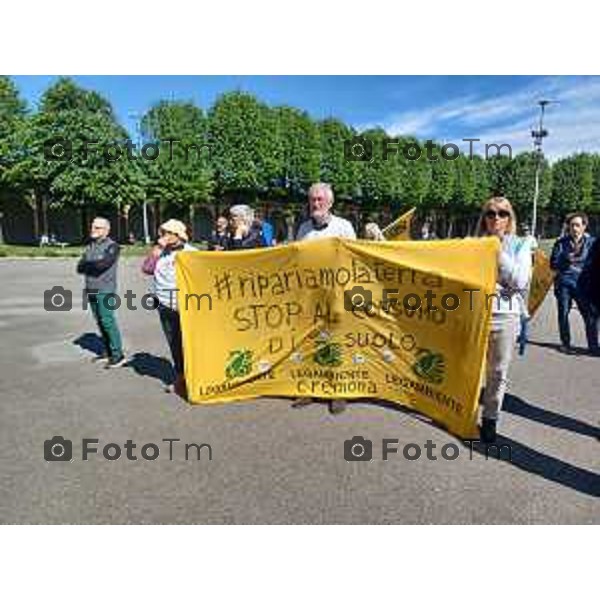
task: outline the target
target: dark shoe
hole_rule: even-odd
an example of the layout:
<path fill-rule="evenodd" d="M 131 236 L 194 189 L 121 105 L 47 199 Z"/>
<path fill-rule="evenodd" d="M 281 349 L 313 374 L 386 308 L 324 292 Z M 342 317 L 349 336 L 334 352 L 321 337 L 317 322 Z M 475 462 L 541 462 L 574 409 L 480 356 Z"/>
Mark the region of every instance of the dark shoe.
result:
<path fill-rule="evenodd" d="M 175 393 L 183 399 L 186 400 L 188 399 L 187 392 L 187 387 L 184 375 L 178 375 L 174 383 L 173 388 Z"/>
<path fill-rule="evenodd" d="M 104 368 L 109 369 L 121 367 L 127 364 L 127 360 L 124 355 L 120 355 L 122 356 L 115 357 L 111 357 L 108 361 Z"/>
<path fill-rule="evenodd" d="M 336 415 L 341 413 L 345 411 L 346 409 L 347 402 L 344 400 L 332 400 L 330 403 L 329 408 L 329 412 L 332 414 Z"/>
<path fill-rule="evenodd" d="M 491 444 L 496 442 L 496 427 L 497 423 L 495 419 L 483 418 L 482 423 L 480 429 L 480 440 L 482 443 Z"/>
<path fill-rule="evenodd" d="M 576 351 L 570 346 L 561 345 L 559 348 L 559 352 L 560 352 L 567 355 L 575 355 Z"/>
<path fill-rule="evenodd" d="M 315 401 L 312 397 L 303 397 L 295 399 L 291 406 L 293 408 L 298 408 L 310 405 Z"/>
<path fill-rule="evenodd" d="M 589 350 L 589 355 L 592 356 L 596 357 L 600 357 L 600 348 L 592 348 L 590 349 Z"/>

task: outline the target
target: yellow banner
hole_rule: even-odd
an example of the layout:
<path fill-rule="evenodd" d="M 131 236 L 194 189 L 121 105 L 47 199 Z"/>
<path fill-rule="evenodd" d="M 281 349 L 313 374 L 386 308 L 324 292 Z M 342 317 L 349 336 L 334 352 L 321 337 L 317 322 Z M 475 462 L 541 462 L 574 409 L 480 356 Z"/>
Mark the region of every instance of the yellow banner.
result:
<path fill-rule="evenodd" d="M 412 219 L 417 208 L 412 208 L 412 209 L 403 214 L 387 226 L 382 232 L 386 240 L 392 241 L 407 240 L 411 240 L 411 227 Z"/>
<path fill-rule="evenodd" d="M 480 379 L 483 372 L 489 325 L 486 296 L 494 292 L 498 243 L 495 238 L 425 242 L 366 242 L 334 238 L 294 243 L 273 248 L 233 252 L 178 252 L 176 265 L 188 392 L 191 403 L 212 403 L 248 399 L 260 396 L 315 397 L 328 399 L 379 398 L 402 404 L 424 413 L 461 437 L 475 436 Z"/>
<path fill-rule="evenodd" d="M 533 317 L 543 302 L 554 280 L 554 273 L 550 267 L 550 261 L 546 254 L 541 250 L 537 249 L 534 254 L 534 262 L 531 282 L 528 299 L 528 311 L 531 318 Z"/>

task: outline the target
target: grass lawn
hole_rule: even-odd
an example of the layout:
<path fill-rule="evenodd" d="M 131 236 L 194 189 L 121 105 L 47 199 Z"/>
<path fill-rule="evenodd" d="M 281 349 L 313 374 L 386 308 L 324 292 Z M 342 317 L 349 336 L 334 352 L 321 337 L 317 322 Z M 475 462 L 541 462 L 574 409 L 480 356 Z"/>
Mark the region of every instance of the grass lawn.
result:
<path fill-rule="evenodd" d="M 0 258 L 5 257 L 57 258 L 72 257 L 79 257 L 83 251 L 83 246 L 67 246 L 63 248 L 46 246 L 41 248 L 36 246 L 0 244 Z M 148 252 L 148 247 L 143 244 L 137 244 L 133 245 L 125 245 L 121 246 L 121 257 L 134 257 L 143 256 Z M 549 255 L 553 244 L 554 239 L 540 241 L 540 248 Z M 200 250 L 206 249 L 206 243 L 201 242 L 193 244 Z"/>
<path fill-rule="evenodd" d="M 16 245 L 0 244 L 0 257 L 60 258 L 71 257 L 78 257 L 82 254 L 84 247 L 75 245 L 62 248 L 57 246 L 48 246 L 42 247 L 23 245 Z M 144 256 L 148 251 L 149 247 L 142 244 L 137 244 L 133 245 L 125 245 L 121 246 L 121 257 L 131 257 Z M 200 243 L 196 243 L 195 246 L 200 249 L 205 249 L 205 244 Z"/>

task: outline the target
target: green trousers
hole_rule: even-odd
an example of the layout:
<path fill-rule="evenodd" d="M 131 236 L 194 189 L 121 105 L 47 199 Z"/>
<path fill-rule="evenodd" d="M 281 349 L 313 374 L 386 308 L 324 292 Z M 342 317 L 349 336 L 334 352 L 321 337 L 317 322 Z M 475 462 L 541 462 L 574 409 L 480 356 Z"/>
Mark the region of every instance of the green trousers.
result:
<path fill-rule="evenodd" d="M 106 348 L 110 357 L 118 358 L 123 355 L 121 335 L 116 320 L 116 311 L 109 308 L 112 304 L 104 300 L 109 293 L 90 294 L 89 302 L 92 313 L 96 321 Z"/>

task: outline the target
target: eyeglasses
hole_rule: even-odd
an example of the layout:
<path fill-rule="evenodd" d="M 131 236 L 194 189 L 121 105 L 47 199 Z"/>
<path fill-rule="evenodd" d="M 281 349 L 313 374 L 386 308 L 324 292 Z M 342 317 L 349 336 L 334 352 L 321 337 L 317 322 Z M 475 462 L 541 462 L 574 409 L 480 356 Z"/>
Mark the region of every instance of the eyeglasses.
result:
<path fill-rule="evenodd" d="M 511 217 L 511 213 L 509 211 L 505 210 L 493 211 L 495 210 L 487 210 L 485 213 L 485 217 L 491 219 L 499 218 L 504 219 L 510 218 Z"/>

